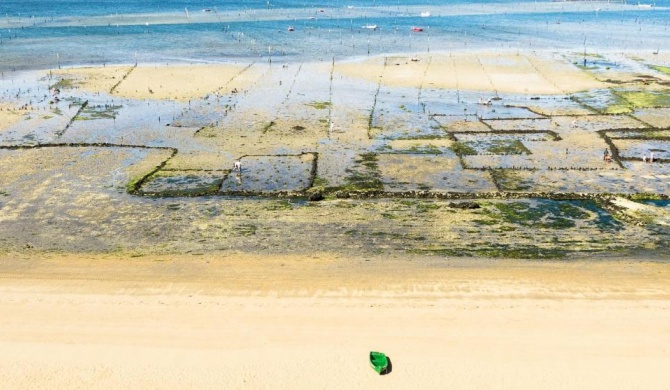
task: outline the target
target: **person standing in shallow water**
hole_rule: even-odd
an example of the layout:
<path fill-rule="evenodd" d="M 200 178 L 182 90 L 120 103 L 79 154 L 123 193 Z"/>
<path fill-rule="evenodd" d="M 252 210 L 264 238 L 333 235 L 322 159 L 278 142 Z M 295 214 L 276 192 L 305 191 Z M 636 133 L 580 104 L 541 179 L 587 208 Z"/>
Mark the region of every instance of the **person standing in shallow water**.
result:
<path fill-rule="evenodd" d="M 234 176 L 236 182 L 238 186 L 241 186 L 242 184 L 241 170 L 242 165 L 240 160 L 236 160 L 233 165 L 232 172 L 236 172 Z"/>

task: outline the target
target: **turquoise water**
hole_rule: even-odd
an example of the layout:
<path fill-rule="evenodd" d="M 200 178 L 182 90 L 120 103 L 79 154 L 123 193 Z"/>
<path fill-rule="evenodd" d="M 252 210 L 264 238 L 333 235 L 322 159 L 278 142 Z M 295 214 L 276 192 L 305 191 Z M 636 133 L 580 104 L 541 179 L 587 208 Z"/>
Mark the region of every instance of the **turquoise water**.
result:
<path fill-rule="evenodd" d="M 655 1 L 652 8 L 639 7 L 637 3 L 577 2 L 477 0 L 436 1 L 432 0 L 395 1 L 391 0 L 272 1 L 140 0 L 1 0 L 0 5 L 0 71 L 38 69 L 83 64 L 150 62 L 216 62 L 260 60 L 285 62 L 352 57 L 388 53 L 420 53 L 440 51 L 478 49 L 546 49 L 587 51 L 610 50 L 645 51 L 670 50 L 670 0 Z M 423 27 L 423 32 L 411 32 L 413 26 Z M 376 29 L 362 28 L 376 24 Z"/>

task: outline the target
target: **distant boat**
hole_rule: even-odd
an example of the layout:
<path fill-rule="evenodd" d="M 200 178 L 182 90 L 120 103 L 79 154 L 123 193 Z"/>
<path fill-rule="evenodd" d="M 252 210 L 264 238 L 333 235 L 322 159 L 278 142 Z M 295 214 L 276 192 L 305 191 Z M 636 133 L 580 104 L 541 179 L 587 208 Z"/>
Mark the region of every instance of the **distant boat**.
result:
<path fill-rule="evenodd" d="M 422 17 L 430 17 L 431 15 L 431 13 L 429 12 L 421 12 L 420 15 Z"/>
<path fill-rule="evenodd" d="M 213 10 L 209 9 L 203 9 L 203 12 L 207 12 L 205 13 L 210 12 Z"/>
<path fill-rule="evenodd" d="M 289 32 L 295 31 L 295 28 L 293 26 L 289 26 L 288 29 Z"/>
<path fill-rule="evenodd" d="M 425 30 L 421 27 L 413 27 L 410 29 L 414 32 L 422 32 Z"/>
<path fill-rule="evenodd" d="M 370 29 L 375 30 L 379 27 L 376 25 L 366 25 L 362 26 L 362 28 L 366 29 Z"/>

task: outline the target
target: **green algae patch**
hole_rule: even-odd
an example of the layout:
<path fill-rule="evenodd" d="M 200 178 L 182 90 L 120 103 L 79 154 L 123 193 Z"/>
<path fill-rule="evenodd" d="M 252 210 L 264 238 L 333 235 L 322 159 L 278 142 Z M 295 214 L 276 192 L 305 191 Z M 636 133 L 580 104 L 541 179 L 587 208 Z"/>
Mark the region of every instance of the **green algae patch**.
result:
<path fill-rule="evenodd" d="M 272 201 L 265 205 L 265 210 L 272 211 L 277 211 L 290 210 L 294 209 L 292 204 L 289 200 L 285 199 L 280 199 L 282 200 Z"/>
<path fill-rule="evenodd" d="M 536 229 L 549 229 L 558 230 L 575 228 L 579 224 L 583 222 L 596 223 L 599 228 L 608 229 L 617 229 L 621 226 L 607 213 L 601 209 L 592 201 L 539 201 L 535 202 L 505 202 L 490 204 L 478 213 L 486 218 L 474 221 L 481 225 L 514 225 Z"/>
<path fill-rule="evenodd" d="M 475 155 L 477 154 L 477 150 L 467 143 L 465 142 L 454 142 L 450 148 L 456 154 L 461 156 L 470 155 Z"/>
<path fill-rule="evenodd" d="M 485 149 L 484 153 L 499 155 L 528 154 L 532 153 L 525 147 L 521 141 L 517 140 L 511 140 L 502 139 L 498 140 L 492 140 L 484 144 Z"/>
<path fill-rule="evenodd" d="M 62 78 L 55 83 L 50 86 L 50 88 L 61 89 L 69 89 L 74 87 L 75 85 L 75 80 L 67 78 Z"/>
<path fill-rule="evenodd" d="M 505 138 L 499 138 L 497 139 L 483 139 L 475 141 L 461 141 L 457 142 L 452 145 L 452 151 L 462 156 L 465 155 L 478 155 L 482 154 L 497 155 L 512 155 L 531 154 L 530 150 L 525 147 L 522 142 L 517 139 Z"/>
<path fill-rule="evenodd" d="M 311 187 L 308 189 L 308 193 L 324 192 L 325 191 L 329 188 L 329 182 L 328 180 L 324 178 L 319 176 L 315 176 Z"/>
<path fill-rule="evenodd" d="M 527 191 L 531 190 L 533 186 L 533 182 L 529 180 L 524 180 L 517 171 L 509 169 L 492 169 L 490 172 L 492 177 L 498 188 L 504 191 Z"/>
<path fill-rule="evenodd" d="M 115 119 L 123 106 L 119 105 L 86 105 L 73 120 L 85 120 L 108 119 Z"/>
<path fill-rule="evenodd" d="M 145 179 L 146 175 L 140 175 L 133 177 L 126 185 L 126 192 L 128 193 L 135 194 L 143 181 Z"/>
<path fill-rule="evenodd" d="M 667 90 L 655 91 L 636 90 L 626 89 L 610 89 L 593 91 L 576 95 L 575 99 L 581 103 L 601 113 L 614 115 L 619 114 L 631 114 L 635 109 L 670 107 L 670 95 Z"/>
<path fill-rule="evenodd" d="M 146 180 L 137 192 L 142 195 L 171 197 L 180 196 L 202 196 L 213 195 L 217 193 L 223 180 L 223 175 L 221 172 L 187 171 L 159 171 Z"/>
<path fill-rule="evenodd" d="M 657 194 L 653 193 L 635 193 L 637 194 L 632 194 L 629 198 L 630 200 L 637 201 L 658 201 L 667 202 L 668 200 L 668 196 L 666 195 Z"/>
<path fill-rule="evenodd" d="M 572 96 L 572 99 L 582 105 L 594 111 L 605 114 L 629 114 L 633 111 L 628 102 L 626 101 L 613 89 L 607 88 L 609 89 L 601 89 L 591 90 L 587 92 L 583 92 L 577 93 Z"/>
<path fill-rule="evenodd" d="M 571 54 L 578 57 L 592 59 L 605 59 L 605 57 L 601 54 L 597 53 L 583 52 L 572 52 Z"/>
<path fill-rule="evenodd" d="M 381 175 L 378 162 L 378 154 L 374 153 L 364 153 L 355 158 L 353 166 L 345 171 L 349 174 L 348 175 L 345 180 L 347 184 L 339 189 L 342 191 L 353 191 L 360 192 L 381 191 L 383 188 L 383 183 L 381 179 Z"/>
<path fill-rule="evenodd" d="M 598 66 L 592 65 L 591 66 L 587 65 L 586 66 L 581 63 L 577 62 L 572 63 L 579 69 L 587 71 L 598 70 L 599 68 Z"/>
<path fill-rule="evenodd" d="M 439 147 L 430 144 L 423 147 L 415 146 L 413 146 L 409 149 L 409 153 L 416 154 L 442 154 L 442 152 Z"/>
<path fill-rule="evenodd" d="M 608 106 L 602 113 L 615 115 L 622 114 L 629 114 L 633 112 L 633 110 L 629 105 L 621 103 L 619 103 Z"/>
<path fill-rule="evenodd" d="M 331 108 L 332 104 L 331 102 L 325 102 L 327 101 L 319 102 L 321 101 L 317 101 L 306 104 L 306 105 L 312 107 L 316 109 L 322 110 Z"/>
<path fill-rule="evenodd" d="M 670 95 L 666 92 L 629 91 L 620 91 L 615 93 L 618 95 L 633 108 L 647 108 L 670 107 Z"/>
<path fill-rule="evenodd" d="M 642 130 L 632 131 L 620 131 L 606 132 L 607 136 L 612 139 L 631 139 L 654 140 L 670 140 L 670 130 Z"/>
<path fill-rule="evenodd" d="M 519 259 L 552 259 L 563 258 L 570 252 L 566 250 L 554 248 L 544 248 L 530 245 L 528 246 L 521 246 L 510 244 L 497 244 L 486 247 L 472 248 L 440 248 L 418 249 L 409 252 L 425 255 L 451 256 L 458 257 L 468 256 L 477 257 L 496 258 Z"/>
<path fill-rule="evenodd" d="M 667 75 L 670 75 L 670 67 L 665 66 L 653 65 L 649 66 L 649 67 L 657 71 Z"/>
<path fill-rule="evenodd" d="M 605 114 L 615 115 L 622 114 L 628 114 L 633 113 L 634 109 L 631 103 L 624 97 L 625 93 L 622 91 L 616 91 L 612 90 L 610 96 L 608 96 L 608 101 L 604 102 L 605 106 L 601 111 Z"/>
<path fill-rule="evenodd" d="M 393 148 L 389 145 L 384 145 L 380 151 L 384 151 L 384 153 L 395 154 L 430 154 L 435 155 L 442 154 L 443 150 L 438 146 L 430 144 L 426 144 L 424 145 L 411 145 L 405 148 L 397 149 Z"/>
<path fill-rule="evenodd" d="M 273 128 L 276 124 L 274 121 L 269 121 L 262 129 L 262 133 L 264 134 Z"/>
<path fill-rule="evenodd" d="M 257 225 L 251 224 L 240 224 L 236 226 L 235 231 L 238 235 L 245 237 L 247 237 L 255 235 L 258 229 Z"/>
<path fill-rule="evenodd" d="M 441 206 L 440 205 L 435 203 L 431 203 L 423 201 L 416 204 L 416 212 L 419 213 L 425 213 L 433 210 L 437 210 L 441 208 Z"/>

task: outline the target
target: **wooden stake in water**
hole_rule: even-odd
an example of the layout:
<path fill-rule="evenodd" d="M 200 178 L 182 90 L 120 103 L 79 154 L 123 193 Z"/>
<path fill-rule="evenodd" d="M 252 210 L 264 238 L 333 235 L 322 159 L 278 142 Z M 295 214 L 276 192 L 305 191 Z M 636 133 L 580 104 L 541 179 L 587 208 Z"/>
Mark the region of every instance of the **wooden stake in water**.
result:
<path fill-rule="evenodd" d="M 427 52 L 430 53 L 430 28 L 428 25 L 427 30 Z"/>

